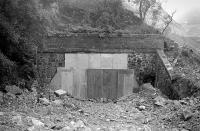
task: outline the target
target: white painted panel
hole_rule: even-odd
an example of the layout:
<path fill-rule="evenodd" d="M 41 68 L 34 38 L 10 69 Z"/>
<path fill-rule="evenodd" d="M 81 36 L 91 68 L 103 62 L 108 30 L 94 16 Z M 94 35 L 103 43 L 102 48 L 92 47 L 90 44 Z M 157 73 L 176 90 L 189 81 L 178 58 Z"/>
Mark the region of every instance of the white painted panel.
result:
<path fill-rule="evenodd" d="M 112 69 L 113 67 L 113 55 L 111 54 L 101 54 L 101 61 L 100 66 L 101 64 L 101 69 Z"/>
<path fill-rule="evenodd" d="M 123 90 L 124 94 L 128 95 L 132 94 L 133 90 L 133 88 L 134 84 L 133 86 L 134 82 L 133 84 L 134 75 L 132 74 L 128 75 L 125 75 L 124 78 L 124 92 Z"/>
<path fill-rule="evenodd" d="M 101 55 L 99 54 L 89 54 L 89 69 L 101 69 L 100 63 L 101 57 Z"/>
<path fill-rule="evenodd" d="M 76 58 L 77 60 L 76 54 L 65 54 L 65 68 L 67 69 L 71 69 L 75 67 L 76 65 Z"/>
<path fill-rule="evenodd" d="M 128 65 L 127 61 L 128 55 L 126 54 L 113 54 L 113 69 L 127 69 L 127 63 Z"/>
<path fill-rule="evenodd" d="M 67 94 L 68 92 L 71 96 L 73 92 L 73 71 L 71 70 L 63 70 L 62 74 L 61 72 L 62 80 L 62 86 L 61 86 L 63 90 L 67 91 Z"/>
<path fill-rule="evenodd" d="M 88 54 L 77 54 L 76 61 L 76 65 L 77 69 L 88 69 Z"/>

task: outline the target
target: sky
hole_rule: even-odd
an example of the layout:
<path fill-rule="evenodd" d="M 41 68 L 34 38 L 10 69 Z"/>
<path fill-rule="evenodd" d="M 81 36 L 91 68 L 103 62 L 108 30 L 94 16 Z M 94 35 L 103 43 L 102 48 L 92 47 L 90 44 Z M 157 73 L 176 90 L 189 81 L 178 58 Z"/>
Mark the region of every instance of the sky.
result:
<path fill-rule="evenodd" d="M 162 0 L 164 1 L 163 4 L 163 8 L 170 14 L 174 11 L 176 10 L 176 12 L 174 16 L 175 21 L 180 22 L 184 23 L 182 22 L 184 22 L 184 18 L 186 15 L 186 14 L 195 10 L 200 10 L 200 0 Z"/>

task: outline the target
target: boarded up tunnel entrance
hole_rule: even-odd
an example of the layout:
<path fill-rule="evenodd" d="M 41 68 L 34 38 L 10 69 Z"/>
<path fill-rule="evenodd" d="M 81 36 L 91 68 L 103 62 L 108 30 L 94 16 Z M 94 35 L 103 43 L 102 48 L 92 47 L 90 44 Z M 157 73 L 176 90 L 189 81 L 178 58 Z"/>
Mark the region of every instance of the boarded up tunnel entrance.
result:
<path fill-rule="evenodd" d="M 87 94 L 88 98 L 95 99 L 105 98 L 113 100 L 132 93 L 134 88 L 138 88 L 137 82 L 136 82 L 134 74 L 134 70 L 130 70 L 110 69 L 88 69 L 87 72 L 87 86 L 88 86 L 87 90 Z"/>

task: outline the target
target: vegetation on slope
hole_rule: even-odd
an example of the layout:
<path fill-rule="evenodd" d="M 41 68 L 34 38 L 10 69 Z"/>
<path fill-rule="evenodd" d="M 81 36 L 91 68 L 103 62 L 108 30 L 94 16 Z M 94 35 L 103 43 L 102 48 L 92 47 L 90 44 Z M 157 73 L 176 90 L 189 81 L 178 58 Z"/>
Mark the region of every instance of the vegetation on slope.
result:
<path fill-rule="evenodd" d="M 37 34 L 40 31 L 36 31 L 40 28 L 40 24 L 39 22 L 36 14 L 36 10 L 34 7 L 34 2 L 31 0 L 20 0 L 16 1 L 10 0 L 1 0 L 0 3 L 0 44 L 0 70 L 1 68 L 0 74 L 1 78 L 0 79 L 1 89 L 5 87 L 2 85 L 9 84 L 20 84 L 18 83 L 24 81 L 29 81 L 33 78 L 35 77 L 34 68 L 34 64 L 35 58 L 34 53 L 32 47 L 34 47 L 34 43 L 36 43 L 35 38 L 39 35 Z"/>
<path fill-rule="evenodd" d="M 56 32 L 83 32 L 100 31 L 104 30 L 111 32 L 118 30 L 123 30 L 124 32 L 137 33 L 158 33 L 156 30 L 149 26 L 143 23 L 141 19 L 134 14 L 134 12 L 128 10 L 123 8 L 121 0 L 108 0 L 92 1 L 88 2 L 88 0 L 84 0 L 82 1 L 78 0 L 74 1 L 68 0 L 62 0 L 58 2 L 53 1 L 52 0 L 48 6 L 47 3 L 43 3 L 44 6 L 45 4 L 45 8 L 42 12 L 47 16 L 45 16 L 48 21 L 50 30 L 55 33 Z M 51 12 L 51 14 L 49 13 L 47 12 Z"/>

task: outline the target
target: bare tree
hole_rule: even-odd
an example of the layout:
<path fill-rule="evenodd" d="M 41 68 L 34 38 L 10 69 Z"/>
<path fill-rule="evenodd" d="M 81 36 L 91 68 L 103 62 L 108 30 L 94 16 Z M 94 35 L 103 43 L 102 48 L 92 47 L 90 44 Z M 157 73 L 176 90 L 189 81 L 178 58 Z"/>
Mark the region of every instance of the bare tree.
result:
<path fill-rule="evenodd" d="M 156 0 L 130 0 L 132 1 L 129 0 L 129 2 L 132 2 L 139 5 L 139 10 L 138 8 L 139 12 L 139 15 L 141 20 L 144 21 L 145 21 L 146 16 L 150 8 L 154 7 L 156 4 L 157 3 L 159 2 Z"/>
<path fill-rule="evenodd" d="M 174 12 L 173 11 L 171 15 L 167 15 L 164 22 L 165 25 L 164 28 L 161 33 L 163 34 L 169 26 L 170 24 L 173 20 L 173 18 L 176 12 L 176 9 Z"/>

